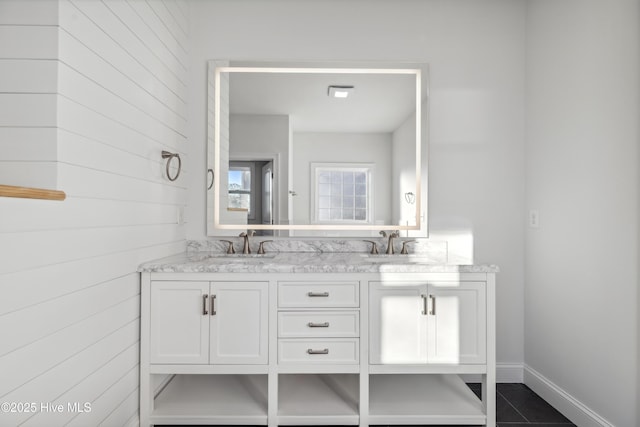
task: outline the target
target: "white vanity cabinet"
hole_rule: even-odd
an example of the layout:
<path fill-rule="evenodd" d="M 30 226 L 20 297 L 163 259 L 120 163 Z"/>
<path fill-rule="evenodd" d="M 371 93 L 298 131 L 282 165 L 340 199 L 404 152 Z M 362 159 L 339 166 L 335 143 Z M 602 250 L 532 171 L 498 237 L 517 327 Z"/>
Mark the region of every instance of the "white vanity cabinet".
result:
<path fill-rule="evenodd" d="M 217 282 L 195 281 L 152 281 L 150 289 L 150 364 L 267 364 L 268 358 L 268 292 L 267 284 L 263 282 Z"/>
<path fill-rule="evenodd" d="M 486 298 L 484 282 L 438 282 L 428 283 L 420 282 L 372 282 L 369 287 L 370 299 L 370 364 L 484 364 L 486 360 Z"/>
<path fill-rule="evenodd" d="M 143 271 L 141 276 L 140 425 L 267 425 L 271 427 L 290 425 L 478 425 L 495 426 L 495 268 L 491 267 L 449 267 L 421 266 L 395 271 L 332 272 L 316 271 L 297 273 L 292 263 L 292 272 L 282 272 L 281 264 L 271 268 L 279 271 L 261 271 L 257 266 L 238 271 L 176 271 Z M 479 399 L 464 383 L 466 374 L 481 382 L 483 399 Z"/>

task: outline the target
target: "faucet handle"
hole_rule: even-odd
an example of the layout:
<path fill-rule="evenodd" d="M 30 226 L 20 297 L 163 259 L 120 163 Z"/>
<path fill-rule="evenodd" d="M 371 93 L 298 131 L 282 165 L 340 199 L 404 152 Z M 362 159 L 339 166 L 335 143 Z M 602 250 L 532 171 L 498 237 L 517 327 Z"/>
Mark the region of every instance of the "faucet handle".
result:
<path fill-rule="evenodd" d="M 405 254 L 405 255 L 409 253 L 406 245 L 409 243 L 413 243 L 417 241 L 415 240 L 410 240 L 406 241 L 403 241 L 402 244 L 401 254 Z"/>
<path fill-rule="evenodd" d="M 387 236 L 387 235 L 386 231 L 382 230 L 378 233 L 384 238 L 388 237 Z"/>
<path fill-rule="evenodd" d="M 259 242 L 259 247 L 257 253 L 258 254 L 264 254 L 266 253 L 264 249 L 264 244 L 269 242 L 273 242 L 273 240 L 267 240 Z"/>
<path fill-rule="evenodd" d="M 229 254 L 233 254 L 237 253 L 235 251 L 234 244 L 232 241 L 226 240 L 219 240 L 222 242 L 228 243 L 228 247 L 226 253 Z"/>
<path fill-rule="evenodd" d="M 379 252 L 377 246 L 377 242 L 368 240 L 363 240 L 364 242 L 371 243 L 372 245 L 371 249 L 370 254 L 379 254 Z"/>

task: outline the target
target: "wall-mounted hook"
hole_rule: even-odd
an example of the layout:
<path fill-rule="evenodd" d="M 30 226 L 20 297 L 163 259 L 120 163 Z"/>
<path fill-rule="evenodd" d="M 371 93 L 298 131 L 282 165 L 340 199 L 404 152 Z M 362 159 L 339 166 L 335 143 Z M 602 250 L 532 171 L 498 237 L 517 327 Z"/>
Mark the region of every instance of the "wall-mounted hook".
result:
<path fill-rule="evenodd" d="M 163 150 L 161 155 L 163 159 L 167 159 L 166 167 L 166 171 L 167 177 L 170 181 L 174 181 L 179 177 L 181 170 L 181 159 L 178 153 L 173 153 L 166 151 Z M 176 173 L 174 177 L 171 177 L 170 171 L 170 167 L 171 161 L 174 157 L 177 158 L 178 162 L 178 168 Z"/>
<path fill-rule="evenodd" d="M 213 186 L 214 182 L 215 176 L 213 169 L 208 169 L 207 172 L 207 176 L 211 175 L 211 179 L 210 183 L 207 187 L 207 190 L 211 190 Z"/>

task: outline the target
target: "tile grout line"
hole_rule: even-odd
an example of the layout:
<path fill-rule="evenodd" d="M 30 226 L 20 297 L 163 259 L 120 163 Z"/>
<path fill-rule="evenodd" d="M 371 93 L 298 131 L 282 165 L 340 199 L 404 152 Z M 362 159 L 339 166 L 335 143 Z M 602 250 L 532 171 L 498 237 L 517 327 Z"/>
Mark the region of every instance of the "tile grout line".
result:
<path fill-rule="evenodd" d="M 524 419 L 526 423 L 530 423 L 530 422 L 510 401 L 499 391 L 498 390 L 496 386 L 496 393 L 499 395 Z"/>

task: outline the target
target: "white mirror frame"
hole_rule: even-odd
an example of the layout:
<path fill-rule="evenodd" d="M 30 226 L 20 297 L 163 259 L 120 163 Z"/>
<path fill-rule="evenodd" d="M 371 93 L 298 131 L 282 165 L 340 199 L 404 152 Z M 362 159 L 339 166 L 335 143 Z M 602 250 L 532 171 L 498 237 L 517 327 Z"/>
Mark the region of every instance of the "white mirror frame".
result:
<path fill-rule="evenodd" d="M 414 75 L 416 80 L 416 130 L 416 138 L 415 209 L 415 225 L 394 225 L 390 224 L 378 225 L 371 224 L 365 225 L 352 224 L 346 225 L 314 224 L 220 224 L 220 179 L 214 179 L 213 192 L 208 192 L 213 198 L 213 230 L 273 230 L 319 230 L 342 231 L 403 230 L 420 230 L 422 214 L 421 204 L 422 186 L 422 119 L 422 70 L 417 68 L 299 68 L 219 66 L 215 68 L 214 79 L 214 177 L 218 176 L 217 171 L 221 171 L 220 154 L 221 141 L 220 132 L 220 107 L 221 73 L 297 73 L 316 74 L 320 73 L 335 74 L 405 74 Z"/>

